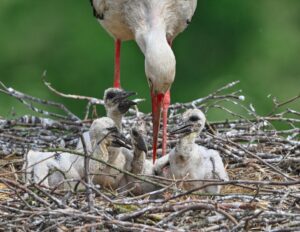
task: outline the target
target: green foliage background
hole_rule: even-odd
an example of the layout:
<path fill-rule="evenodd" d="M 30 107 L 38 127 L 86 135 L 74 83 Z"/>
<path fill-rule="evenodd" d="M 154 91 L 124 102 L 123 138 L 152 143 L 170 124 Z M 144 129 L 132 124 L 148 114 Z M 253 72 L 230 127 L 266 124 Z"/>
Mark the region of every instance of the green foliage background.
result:
<path fill-rule="evenodd" d="M 261 114 L 266 113 L 271 109 L 271 99 L 266 97 L 270 94 L 283 100 L 296 95 L 300 92 L 300 0 L 198 0 L 198 7 L 192 23 L 188 29 L 175 40 L 174 49 L 177 59 L 177 73 L 176 80 L 172 88 L 172 102 L 185 102 L 206 95 L 217 88 L 234 80 L 241 80 L 239 88 L 243 89 L 247 104 L 253 103 Z M 66 100 L 52 94 L 42 85 L 41 78 L 43 71 L 47 69 L 47 79 L 56 88 L 63 92 L 102 98 L 104 89 L 112 85 L 114 44 L 112 39 L 101 27 L 93 17 L 91 8 L 88 0 L 54 0 L 48 1 L 26 0 L 0 0 L 0 80 L 6 84 L 31 95 L 62 102 L 77 114 L 82 115 L 85 109 L 85 103 L 72 100 Z M 143 111 L 150 111 L 149 91 L 144 72 L 144 58 L 134 41 L 123 43 L 121 64 L 122 86 L 126 89 L 137 91 L 140 97 L 148 99 L 140 106 Z M 10 117 L 14 111 L 18 116 L 29 112 L 26 108 L 15 100 L 0 93 L 0 117 Z M 214 118 L 225 117 L 216 113 Z M 293 104 L 296 109 L 300 109 L 299 104 Z"/>

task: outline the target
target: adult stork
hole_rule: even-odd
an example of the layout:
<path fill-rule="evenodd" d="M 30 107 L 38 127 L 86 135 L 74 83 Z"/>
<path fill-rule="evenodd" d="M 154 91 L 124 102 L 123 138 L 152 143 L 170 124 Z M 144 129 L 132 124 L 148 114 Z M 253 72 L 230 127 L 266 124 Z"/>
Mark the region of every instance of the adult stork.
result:
<path fill-rule="evenodd" d="M 174 54 L 171 48 L 172 42 L 175 37 L 187 27 L 191 20 L 197 5 L 197 0 L 90 0 L 93 7 L 95 17 L 106 30 L 111 35 L 115 38 L 115 68 L 114 87 L 120 88 L 120 55 L 121 41 L 131 40 L 135 40 L 143 53 L 145 57 L 145 71 L 148 83 L 150 88 L 152 101 L 153 142 L 153 162 L 156 160 L 158 133 L 160 125 L 161 112 L 163 107 L 163 154 L 166 154 L 167 126 L 167 113 L 170 102 L 170 88 L 175 78 L 176 62 Z"/>

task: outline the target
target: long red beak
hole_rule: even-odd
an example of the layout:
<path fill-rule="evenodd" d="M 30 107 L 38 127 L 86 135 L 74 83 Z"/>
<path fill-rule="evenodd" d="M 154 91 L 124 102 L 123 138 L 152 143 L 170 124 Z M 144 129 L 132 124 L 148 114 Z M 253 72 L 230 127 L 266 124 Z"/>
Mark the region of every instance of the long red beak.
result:
<path fill-rule="evenodd" d="M 162 109 L 163 102 L 164 98 L 164 94 L 161 93 L 157 94 L 156 94 L 152 92 L 151 94 L 152 100 L 152 114 L 153 132 L 153 163 L 155 162 L 157 155 L 157 150 L 158 136 L 160 125 L 160 121 Z"/>

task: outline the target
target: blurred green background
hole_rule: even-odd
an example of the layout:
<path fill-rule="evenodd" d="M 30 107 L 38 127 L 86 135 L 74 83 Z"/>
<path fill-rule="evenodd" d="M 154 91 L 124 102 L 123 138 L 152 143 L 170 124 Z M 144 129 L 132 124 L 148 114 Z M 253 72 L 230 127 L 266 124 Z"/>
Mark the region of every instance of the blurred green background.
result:
<path fill-rule="evenodd" d="M 235 80 L 240 80 L 239 88 L 243 89 L 247 104 L 253 103 L 261 114 L 269 112 L 272 105 L 268 95 L 276 96 L 281 100 L 285 100 L 300 93 L 300 0 L 198 0 L 197 10 L 190 27 L 174 41 L 174 49 L 177 59 L 177 73 L 176 80 L 172 88 L 172 102 L 185 102 L 208 94 L 219 87 Z M 34 96 L 62 102 L 74 112 L 82 116 L 85 110 L 85 102 L 63 99 L 49 92 L 41 81 L 42 72 L 47 69 L 47 79 L 54 87 L 63 92 L 102 98 L 104 89 L 112 85 L 114 58 L 114 41 L 101 27 L 93 17 L 89 0 L 54 0 L 48 1 L 26 0 L 0 0 L 0 80 L 7 85 Z M 121 63 L 121 79 L 123 88 L 139 92 L 139 96 L 148 100 L 141 105 L 142 111 L 150 111 L 149 91 L 144 72 L 144 58 L 135 42 L 123 42 Z M 0 117 L 10 117 L 14 111 L 18 116 L 30 112 L 14 99 L 0 93 Z M 300 104 L 295 103 L 293 107 L 299 110 Z"/>

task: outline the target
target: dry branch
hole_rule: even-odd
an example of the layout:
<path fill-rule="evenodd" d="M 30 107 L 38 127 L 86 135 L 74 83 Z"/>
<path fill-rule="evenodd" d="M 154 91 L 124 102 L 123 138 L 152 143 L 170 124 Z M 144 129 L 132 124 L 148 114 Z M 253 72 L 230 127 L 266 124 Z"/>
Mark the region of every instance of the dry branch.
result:
<path fill-rule="evenodd" d="M 36 184 L 26 186 L 21 182 L 23 156 L 30 149 L 45 151 L 64 151 L 85 157 L 85 166 L 89 167 L 89 160 L 95 160 L 117 170 L 117 168 L 103 161 L 89 156 L 87 150 L 83 153 L 75 152 L 74 149 L 83 132 L 87 131 L 91 122 L 88 118 L 91 105 L 103 105 L 102 99 L 61 93 L 44 80 L 44 83 L 49 90 L 62 97 L 87 101 L 86 117 L 82 120 L 68 109 L 63 104 L 37 98 L 8 87 L 0 82 L 0 92 L 11 96 L 41 116 L 37 117 L 29 115 L 11 119 L 0 118 L 0 228 L 15 231 L 51 231 L 57 228 L 62 231 L 74 230 L 161 231 L 250 231 L 254 230 L 281 231 L 298 231 L 300 226 L 300 140 L 300 111 L 288 108 L 290 103 L 299 101 L 299 95 L 283 102 L 273 98 L 274 108 L 266 115 L 258 115 L 253 105 L 246 106 L 241 90 L 236 90 L 237 82 L 230 83 L 206 96 L 187 103 L 176 103 L 170 106 L 169 128 L 173 129 L 179 123 L 181 113 L 188 108 L 200 108 L 206 113 L 216 109 L 224 114 L 224 120 L 216 122 L 209 121 L 204 131 L 197 140 L 199 144 L 220 151 L 225 162 L 231 180 L 226 182 L 213 180 L 200 180 L 206 182 L 202 188 L 212 185 L 223 185 L 222 193 L 213 195 L 199 192 L 201 188 L 185 191 L 177 188 L 182 181 L 190 182 L 199 180 L 175 180 L 154 176 L 137 176 L 119 169 L 119 171 L 134 177 L 139 181 L 145 181 L 156 185 L 162 189 L 141 196 L 129 197 L 125 193 L 113 191 L 92 185 L 87 167 L 84 180 L 64 180 L 61 184 L 77 182 L 86 187 L 86 191 L 82 192 L 65 191 L 58 188 L 48 189 Z M 137 120 L 144 120 L 147 131 L 146 139 L 151 151 L 151 115 L 132 110 L 124 119 L 124 132 L 128 135 L 130 128 L 136 124 Z M 168 140 L 168 151 L 175 146 L 177 139 L 173 137 Z M 52 107 L 61 109 L 60 115 L 50 111 Z M 50 107 L 45 110 L 38 108 L 39 104 Z"/>

